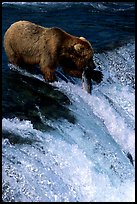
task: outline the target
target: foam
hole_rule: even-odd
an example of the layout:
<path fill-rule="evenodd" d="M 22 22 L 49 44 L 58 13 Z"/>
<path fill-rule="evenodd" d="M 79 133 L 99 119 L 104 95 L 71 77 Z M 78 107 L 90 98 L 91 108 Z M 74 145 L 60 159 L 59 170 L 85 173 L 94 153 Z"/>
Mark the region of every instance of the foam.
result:
<path fill-rule="evenodd" d="M 11 194 L 12 200 L 17 202 L 21 201 L 36 202 L 43 201 L 41 202 L 51 201 L 55 202 L 57 201 L 61 202 L 65 201 L 72 202 L 70 201 L 94 202 L 117 201 L 134 202 L 134 198 L 135 194 L 134 189 L 134 181 L 127 179 L 122 183 L 117 180 L 115 186 L 107 174 L 99 172 L 96 170 L 94 162 L 88 158 L 83 150 L 76 144 L 69 144 L 67 141 L 60 139 L 58 131 L 55 133 L 44 133 L 34 129 L 30 121 L 21 121 L 17 118 L 12 119 L 3 119 L 3 129 L 12 132 L 10 131 L 16 132 L 17 128 L 19 133 L 24 137 L 24 129 L 28 131 L 28 137 L 30 137 L 29 131 L 35 137 L 37 133 L 43 139 L 34 145 L 30 146 L 26 145 L 20 146 L 14 146 L 7 142 L 7 138 L 3 140 L 3 157 L 6 162 L 3 163 L 3 186 L 5 186 L 9 183 L 8 187 L 3 194 L 3 199 L 6 199 L 6 196 Z M 81 133 L 78 130 L 71 132 L 72 138 L 77 134 L 80 138 Z M 11 160 L 14 163 L 10 163 Z"/>

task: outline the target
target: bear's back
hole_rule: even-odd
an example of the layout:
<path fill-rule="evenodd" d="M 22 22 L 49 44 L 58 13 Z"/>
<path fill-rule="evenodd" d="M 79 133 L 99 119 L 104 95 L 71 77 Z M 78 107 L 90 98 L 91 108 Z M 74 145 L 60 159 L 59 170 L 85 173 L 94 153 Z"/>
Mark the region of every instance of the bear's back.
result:
<path fill-rule="evenodd" d="M 14 23 L 9 27 L 10 28 L 6 31 L 9 32 L 12 34 L 13 33 L 17 35 L 21 33 L 22 35 L 25 34 L 29 35 L 30 33 L 30 35 L 35 34 L 41 34 L 45 29 L 44 27 L 37 25 L 28 21 L 19 21 Z"/>

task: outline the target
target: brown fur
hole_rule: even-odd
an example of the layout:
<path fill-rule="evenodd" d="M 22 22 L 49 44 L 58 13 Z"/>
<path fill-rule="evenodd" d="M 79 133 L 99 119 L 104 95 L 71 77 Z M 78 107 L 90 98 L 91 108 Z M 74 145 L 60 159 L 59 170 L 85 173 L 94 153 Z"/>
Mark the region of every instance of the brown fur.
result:
<path fill-rule="evenodd" d="M 5 34 L 4 39 L 4 45 L 6 53 L 10 62 L 14 64 L 19 66 L 23 63 L 30 65 L 39 64 L 42 72 L 44 76 L 47 81 L 54 81 L 55 77 L 54 73 L 57 67 L 57 66 L 61 66 L 64 71 L 65 72 L 72 76 L 81 78 L 82 76 L 83 69 L 90 64 L 92 67 L 91 62 L 93 55 L 93 50 L 89 42 L 85 38 L 81 37 L 77 37 L 73 36 L 58 28 L 52 27 L 54 28 L 45 28 L 41 26 L 35 24 L 28 21 L 18 21 L 11 25 Z M 94 62 L 92 66 L 94 67 Z"/>

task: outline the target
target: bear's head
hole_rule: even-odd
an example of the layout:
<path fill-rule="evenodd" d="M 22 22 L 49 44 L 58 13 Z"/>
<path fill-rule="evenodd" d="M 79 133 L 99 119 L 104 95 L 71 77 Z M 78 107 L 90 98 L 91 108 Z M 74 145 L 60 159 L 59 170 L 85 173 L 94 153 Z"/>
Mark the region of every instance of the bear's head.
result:
<path fill-rule="evenodd" d="M 93 53 L 94 55 L 93 49 L 90 43 L 83 37 L 76 37 L 68 41 L 66 45 L 62 47 L 62 52 L 60 58 L 60 65 L 64 68 L 66 69 L 77 70 L 82 74 L 83 71 L 85 67 L 90 67 L 91 70 L 95 69 L 95 64 L 93 60 Z"/>
<path fill-rule="evenodd" d="M 79 55 L 77 63 L 78 65 L 78 67 L 83 67 L 81 68 L 90 67 L 91 69 L 95 69 L 95 67 L 96 67 L 94 62 L 93 59 L 94 52 L 92 47 L 90 43 L 83 37 L 78 38 L 81 40 L 80 42 L 74 45 L 74 48 L 77 54 L 78 55 Z"/>

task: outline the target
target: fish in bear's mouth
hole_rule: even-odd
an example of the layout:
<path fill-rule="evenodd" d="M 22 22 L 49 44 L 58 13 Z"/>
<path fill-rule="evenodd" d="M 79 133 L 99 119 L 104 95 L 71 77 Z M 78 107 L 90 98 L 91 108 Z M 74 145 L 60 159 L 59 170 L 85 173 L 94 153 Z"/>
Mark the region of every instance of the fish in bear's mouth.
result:
<path fill-rule="evenodd" d="M 101 71 L 96 70 L 89 68 L 91 67 L 88 67 L 84 68 L 82 75 L 82 84 L 83 88 L 87 93 L 91 93 L 92 87 L 92 80 L 96 82 L 97 84 L 101 82 L 103 78 L 103 75 Z"/>

